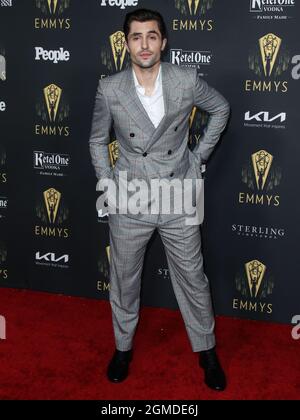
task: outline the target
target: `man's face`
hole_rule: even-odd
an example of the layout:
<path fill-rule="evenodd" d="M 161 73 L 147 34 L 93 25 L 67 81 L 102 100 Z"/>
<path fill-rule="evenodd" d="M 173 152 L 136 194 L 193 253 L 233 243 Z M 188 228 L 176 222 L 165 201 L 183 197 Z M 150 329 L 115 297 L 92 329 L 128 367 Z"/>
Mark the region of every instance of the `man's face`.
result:
<path fill-rule="evenodd" d="M 132 62 L 142 68 L 150 68 L 160 61 L 161 53 L 164 49 L 167 41 L 166 39 L 163 40 L 156 21 L 151 21 L 143 22 L 133 21 L 130 26 L 130 30 L 126 44 L 127 51 L 129 52 Z"/>

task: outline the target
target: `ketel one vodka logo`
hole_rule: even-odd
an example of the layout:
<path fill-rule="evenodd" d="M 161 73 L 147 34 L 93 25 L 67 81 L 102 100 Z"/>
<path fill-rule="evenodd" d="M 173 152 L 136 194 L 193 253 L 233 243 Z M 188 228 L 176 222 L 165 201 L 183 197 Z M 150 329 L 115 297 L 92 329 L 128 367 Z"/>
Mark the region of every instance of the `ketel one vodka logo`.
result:
<path fill-rule="evenodd" d="M 271 304 L 266 299 L 272 294 L 274 286 L 274 281 L 267 269 L 266 265 L 260 261 L 255 259 L 246 263 L 244 267 L 244 272 L 237 274 L 235 281 L 236 288 L 242 297 L 233 299 L 233 309 L 245 311 L 250 311 L 271 314 L 273 309 Z"/>
<path fill-rule="evenodd" d="M 255 19 L 264 21 L 269 20 L 286 20 L 292 17 L 291 15 L 293 6 L 295 6 L 295 0 L 250 0 L 250 11 L 253 16 L 254 14 Z"/>
<path fill-rule="evenodd" d="M 239 192 L 239 203 L 249 205 L 274 206 L 276 207 L 280 205 L 280 196 L 274 193 L 277 187 L 278 187 L 281 181 L 281 169 L 274 164 L 274 158 L 270 153 L 265 150 L 260 150 L 252 154 L 250 163 L 245 164 L 242 170 L 242 181 L 247 185 L 249 189 L 255 192 Z"/>
<path fill-rule="evenodd" d="M 195 107 L 193 107 L 189 119 L 189 145 L 190 143 L 192 149 L 197 146 L 200 141 L 201 137 L 206 126 L 208 122 L 208 115 L 206 112 L 202 111 L 201 112 Z"/>
<path fill-rule="evenodd" d="M 8 271 L 6 266 L 7 254 L 7 249 L 4 243 L 0 242 L 0 281 L 2 280 L 6 280 L 8 277 Z"/>
<path fill-rule="evenodd" d="M 208 10 L 212 8 L 214 0 L 175 0 L 175 8 L 179 11 L 182 16 L 188 18 L 180 19 L 173 19 L 172 27 L 174 31 L 213 31 L 213 23 L 214 23 L 212 19 L 206 19 L 205 15 Z"/>
<path fill-rule="evenodd" d="M 288 80 L 279 80 L 279 78 L 288 68 L 290 60 L 290 56 L 281 38 L 273 33 L 267 33 L 259 39 L 256 47 L 254 51 L 250 52 L 249 57 L 249 68 L 256 74 L 257 78 L 256 80 L 249 79 L 245 81 L 245 91 L 273 92 L 277 93 L 282 91 L 284 93 L 288 91 Z"/>
<path fill-rule="evenodd" d="M 69 106 L 64 96 L 62 88 L 53 83 L 51 83 L 43 88 L 41 96 L 36 107 L 37 114 L 44 123 L 44 124 L 35 124 L 35 134 L 45 136 L 55 136 L 68 137 L 70 134 L 70 127 L 63 124 L 63 121 L 68 118 L 70 110 L 69 111 Z"/>
<path fill-rule="evenodd" d="M 43 192 L 42 197 L 43 199 L 39 198 L 36 208 L 37 215 L 43 223 L 43 225 L 35 225 L 35 235 L 40 236 L 67 238 L 69 237 L 69 233 L 68 229 L 63 227 L 64 222 L 68 219 L 68 210 L 62 199 L 62 195 L 59 191 L 54 188 L 49 188 Z"/>
<path fill-rule="evenodd" d="M 125 44 L 125 34 L 121 31 L 117 31 L 109 36 L 109 46 L 104 47 L 101 51 L 101 60 L 103 65 L 106 66 L 109 72 L 118 72 L 128 67 L 129 60 Z"/>
<path fill-rule="evenodd" d="M 71 19 L 63 16 L 65 10 L 69 8 L 71 0 L 35 0 L 36 6 L 41 12 L 45 17 L 41 18 L 37 17 L 34 20 L 34 25 L 35 29 L 45 29 L 52 30 L 61 29 L 66 30 L 70 29 L 71 25 Z"/>

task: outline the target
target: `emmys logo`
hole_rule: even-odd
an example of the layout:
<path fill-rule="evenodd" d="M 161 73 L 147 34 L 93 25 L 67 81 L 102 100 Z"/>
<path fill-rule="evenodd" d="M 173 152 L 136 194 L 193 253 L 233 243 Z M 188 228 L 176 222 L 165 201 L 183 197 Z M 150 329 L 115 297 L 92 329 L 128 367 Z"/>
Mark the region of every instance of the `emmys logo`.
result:
<path fill-rule="evenodd" d="M 274 283 L 273 279 L 271 275 L 266 275 L 267 271 L 266 265 L 256 259 L 248 262 L 244 265 L 244 271 L 236 275 L 235 283 L 237 291 L 242 295 L 242 299 L 236 298 L 233 299 L 233 309 L 239 310 L 259 312 L 263 313 L 272 314 L 272 303 L 267 303 L 265 299 L 273 293 Z M 264 299 L 263 303 L 257 301 Z"/>
<path fill-rule="evenodd" d="M 62 136 L 66 137 L 70 135 L 70 127 L 61 125 L 61 122 L 69 116 L 69 106 L 63 98 L 63 91 L 60 87 L 53 83 L 43 88 L 43 93 L 39 101 L 36 106 L 36 110 L 37 114 L 43 121 L 48 122 L 48 124 L 35 124 L 35 135 L 58 136 Z"/>
<path fill-rule="evenodd" d="M 71 25 L 71 19 L 61 17 L 65 10 L 65 9 L 69 8 L 71 0 L 35 0 L 36 6 L 44 15 L 49 16 L 46 18 L 34 18 L 34 29 L 44 29 L 55 30 L 57 29 L 66 30 L 70 29 Z"/>
<path fill-rule="evenodd" d="M 0 79 L 1 81 L 5 81 L 6 79 L 6 60 L 4 56 L 5 55 L 0 55 Z"/>
<path fill-rule="evenodd" d="M 0 280 L 6 280 L 8 277 L 8 271 L 6 267 L 5 268 L 5 264 L 7 257 L 7 251 L 6 246 L 2 243 L 0 243 Z"/>
<path fill-rule="evenodd" d="M 250 189 L 259 191 L 251 194 L 242 192 L 239 193 L 239 204 L 265 205 L 270 206 L 272 205 L 276 207 L 280 205 L 280 195 L 272 195 L 272 190 L 280 184 L 281 178 L 281 170 L 277 167 L 273 167 L 273 156 L 265 150 L 260 150 L 252 154 L 251 159 L 251 164 L 245 165 L 242 171 L 242 180 Z"/>
<path fill-rule="evenodd" d="M 68 217 L 69 212 L 67 208 L 62 201 L 62 195 L 59 191 L 54 188 L 50 188 L 43 192 L 43 200 L 39 201 L 36 207 L 36 211 L 37 215 L 42 221 L 42 222 L 48 226 L 35 226 L 35 235 L 40 236 L 50 236 L 62 238 L 67 238 L 69 235 L 68 228 L 58 227 L 58 226 L 63 224 L 63 223 Z"/>
<path fill-rule="evenodd" d="M 5 340 L 6 338 L 6 320 L 4 316 L 0 315 L 0 340 Z"/>
<path fill-rule="evenodd" d="M 273 33 L 269 33 L 258 39 L 258 47 L 255 51 L 250 53 L 249 58 L 249 68 L 258 76 L 260 80 L 245 80 L 245 91 L 274 92 L 276 93 L 281 92 L 285 93 L 288 89 L 288 81 L 277 80 L 279 76 L 288 69 L 290 58 L 289 53 L 283 45 L 282 39 Z"/>
<path fill-rule="evenodd" d="M 200 111 L 195 107 L 193 107 L 189 119 L 189 143 L 192 147 L 192 149 L 197 146 L 200 141 L 201 138 L 205 128 L 208 122 L 209 115 L 206 112 Z"/>
<path fill-rule="evenodd" d="M 213 19 L 204 19 L 203 17 L 208 10 L 212 8 L 214 0 L 175 0 L 175 8 L 179 11 L 181 15 L 190 17 L 186 19 L 173 19 L 173 31 L 213 31 Z"/>
<path fill-rule="evenodd" d="M 295 340 L 299 340 L 300 338 L 300 315 L 296 315 L 294 316 L 293 317 L 291 323 L 295 325 L 292 330 L 291 334 L 293 339 Z"/>
<path fill-rule="evenodd" d="M 101 60 L 103 65 L 106 66 L 109 72 L 118 72 L 128 67 L 129 60 L 125 44 L 125 34 L 121 31 L 117 31 L 109 36 L 109 46 L 104 47 L 101 51 Z"/>

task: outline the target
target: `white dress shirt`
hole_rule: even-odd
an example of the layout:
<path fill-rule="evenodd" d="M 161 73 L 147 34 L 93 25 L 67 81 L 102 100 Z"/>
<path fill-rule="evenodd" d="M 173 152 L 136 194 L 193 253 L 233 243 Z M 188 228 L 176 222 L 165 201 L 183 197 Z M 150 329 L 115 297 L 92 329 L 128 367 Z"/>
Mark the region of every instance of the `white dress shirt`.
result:
<path fill-rule="evenodd" d="M 151 96 L 145 95 L 145 89 L 140 85 L 138 81 L 135 73 L 133 69 L 132 70 L 133 72 L 134 82 L 137 94 L 140 100 L 155 128 L 157 127 L 164 116 L 165 112 L 164 105 L 162 85 L 161 70 L 161 65 L 158 73 L 155 83 L 153 94 Z"/>

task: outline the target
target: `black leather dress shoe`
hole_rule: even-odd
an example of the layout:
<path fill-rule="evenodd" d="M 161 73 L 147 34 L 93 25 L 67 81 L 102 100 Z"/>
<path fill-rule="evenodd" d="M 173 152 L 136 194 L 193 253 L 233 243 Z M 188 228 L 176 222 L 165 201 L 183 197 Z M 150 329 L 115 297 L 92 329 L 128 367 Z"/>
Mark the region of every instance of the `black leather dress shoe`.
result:
<path fill-rule="evenodd" d="M 126 351 L 122 351 L 116 350 L 109 364 L 107 371 L 107 376 L 110 381 L 116 383 L 124 381 L 127 378 L 128 374 L 129 366 L 130 362 L 132 359 L 132 350 Z"/>
<path fill-rule="evenodd" d="M 199 355 L 199 362 L 200 366 L 204 369 L 205 378 L 205 382 L 208 387 L 212 389 L 217 391 L 221 391 L 225 390 L 226 386 L 226 379 L 225 374 L 221 366 L 214 348 L 206 351 L 201 351 Z"/>

